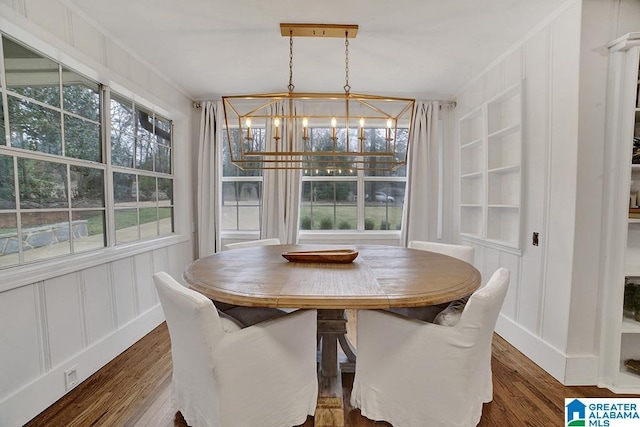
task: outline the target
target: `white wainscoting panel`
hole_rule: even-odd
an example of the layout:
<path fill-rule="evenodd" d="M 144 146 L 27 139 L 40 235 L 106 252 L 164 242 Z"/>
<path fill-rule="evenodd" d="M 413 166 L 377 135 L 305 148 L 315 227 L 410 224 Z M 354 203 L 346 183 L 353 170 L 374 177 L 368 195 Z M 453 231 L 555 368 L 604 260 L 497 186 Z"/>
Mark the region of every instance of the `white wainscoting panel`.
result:
<path fill-rule="evenodd" d="M 84 320 L 82 315 L 79 277 L 79 273 L 72 273 L 46 280 L 44 284 L 45 305 L 44 310 L 48 334 L 51 362 L 51 366 L 56 367 L 79 352 L 85 347 L 86 343 L 84 332 Z"/>
<path fill-rule="evenodd" d="M 30 285 L 8 291 L 1 294 L 0 303 L 0 346 L 0 401 L 24 385 L 34 380 L 41 375 L 41 358 L 39 317 L 36 309 L 38 296 L 35 285 Z"/>
<path fill-rule="evenodd" d="M 139 310 L 140 314 L 145 312 L 157 304 L 157 299 L 155 295 L 155 290 L 153 286 L 152 277 L 153 272 L 150 252 L 137 255 L 134 259 L 134 263 Z"/>
<path fill-rule="evenodd" d="M 501 312 L 504 316 L 513 319 L 518 319 L 518 299 L 520 284 L 520 263 L 521 257 L 507 252 L 502 252 L 500 256 L 500 266 L 506 268 L 510 271 L 510 281 L 509 286 L 503 305 Z"/>
<path fill-rule="evenodd" d="M 86 318 L 88 345 L 91 345 L 109 335 L 116 327 L 114 311 L 113 291 L 110 279 L 110 271 L 107 265 L 100 265 L 83 271 L 84 281 L 84 299 Z"/>
<path fill-rule="evenodd" d="M 481 266 L 482 282 L 483 286 L 487 283 L 491 276 L 497 269 L 501 267 L 500 262 L 500 251 L 489 247 L 483 247 L 482 249 L 484 253 L 483 259 L 483 263 Z"/>
<path fill-rule="evenodd" d="M 111 264 L 112 283 L 115 291 L 116 313 L 116 319 L 119 328 L 135 318 L 137 314 L 137 293 L 135 289 L 135 281 L 133 271 L 132 258 L 127 258 L 116 261 Z"/>
<path fill-rule="evenodd" d="M 549 155 L 549 144 L 550 134 L 548 113 L 549 95 L 550 30 L 546 28 L 531 37 L 525 45 L 525 61 L 526 83 L 523 87 L 523 97 L 526 101 L 523 120 L 526 125 L 523 130 L 524 139 L 528 143 L 523 145 L 523 156 L 526 160 L 526 166 L 523 170 L 523 194 L 526 194 L 527 201 L 523 206 L 524 225 L 523 230 L 523 249 L 521 283 L 519 290 L 518 323 L 536 335 L 540 335 L 541 311 L 544 285 L 543 280 L 543 256 L 547 242 L 545 219 L 547 200 L 546 196 Z M 539 232 L 539 246 L 533 246 L 531 242 L 533 232 Z"/>

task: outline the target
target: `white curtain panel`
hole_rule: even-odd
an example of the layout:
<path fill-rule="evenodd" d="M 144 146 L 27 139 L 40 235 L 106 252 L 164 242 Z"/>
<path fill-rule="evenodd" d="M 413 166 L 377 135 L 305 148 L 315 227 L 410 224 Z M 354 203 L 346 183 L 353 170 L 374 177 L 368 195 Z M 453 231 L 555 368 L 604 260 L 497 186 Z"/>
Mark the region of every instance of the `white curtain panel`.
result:
<path fill-rule="evenodd" d="M 198 257 L 200 258 L 214 254 L 220 249 L 220 225 L 221 215 L 218 197 L 221 192 L 221 139 L 220 134 L 222 127 L 222 106 L 220 102 L 202 102 L 199 136 L 197 191 L 197 227 Z"/>
<path fill-rule="evenodd" d="M 301 170 L 270 170 L 263 170 L 263 208 L 261 226 L 261 239 L 274 238 L 279 238 L 283 244 L 295 244 L 298 240 L 299 212 L 302 172 Z M 302 128 L 288 127 L 282 120 L 281 135 L 293 135 L 294 146 L 292 150 L 301 150 Z M 272 126 L 268 122 L 266 132 L 266 139 L 265 143 L 267 151 L 275 151 L 275 143 Z M 282 101 L 273 106 L 275 113 L 281 116 L 285 115 L 286 102 Z"/>
<path fill-rule="evenodd" d="M 402 245 L 406 246 L 409 241 L 414 240 L 428 241 L 437 238 L 438 199 L 439 155 L 439 144 L 438 125 L 439 105 L 438 101 L 428 102 L 417 101 L 414 117 L 414 126 L 412 130 L 412 139 L 409 144 L 407 176 L 407 187 L 404 210 L 404 226 L 402 232 Z"/>

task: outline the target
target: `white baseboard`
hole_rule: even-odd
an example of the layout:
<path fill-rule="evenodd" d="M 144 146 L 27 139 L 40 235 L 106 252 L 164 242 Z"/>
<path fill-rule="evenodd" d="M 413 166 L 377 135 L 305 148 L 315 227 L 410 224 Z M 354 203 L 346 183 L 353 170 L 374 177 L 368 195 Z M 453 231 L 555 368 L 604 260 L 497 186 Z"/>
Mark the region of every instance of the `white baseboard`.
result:
<path fill-rule="evenodd" d="M 598 372 L 598 358 L 593 354 L 570 356 L 554 347 L 510 319 L 501 314 L 496 325 L 496 332 L 526 356 L 564 385 L 570 386 L 575 385 L 596 385 Z"/>
<path fill-rule="evenodd" d="M 164 315 L 161 307 L 159 304 L 149 310 L 103 339 L 95 343 L 61 365 L 53 368 L 45 374 L 0 402 L 0 426 L 7 427 L 21 426 L 47 408 L 67 393 L 64 376 L 64 372 L 73 366 L 77 366 L 78 383 L 82 382 L 140 339 L 164 321 Z"/>

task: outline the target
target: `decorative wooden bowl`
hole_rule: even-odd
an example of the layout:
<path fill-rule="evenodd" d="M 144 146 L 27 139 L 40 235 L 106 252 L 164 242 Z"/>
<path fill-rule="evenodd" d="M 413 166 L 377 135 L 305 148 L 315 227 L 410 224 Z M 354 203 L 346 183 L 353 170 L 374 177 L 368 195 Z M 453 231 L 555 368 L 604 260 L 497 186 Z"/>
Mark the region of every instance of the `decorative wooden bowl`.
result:
<path fill-rule="evenodd" d="M 282 256 L 286 259 L 291 262 L 318 263 L 340 263 L 344 264 L 353 262 L 358 256 L 358 251 L 349 249 L 331 249 L 327 250 L 305 251 L 294 251 L 282 253 Z"/>

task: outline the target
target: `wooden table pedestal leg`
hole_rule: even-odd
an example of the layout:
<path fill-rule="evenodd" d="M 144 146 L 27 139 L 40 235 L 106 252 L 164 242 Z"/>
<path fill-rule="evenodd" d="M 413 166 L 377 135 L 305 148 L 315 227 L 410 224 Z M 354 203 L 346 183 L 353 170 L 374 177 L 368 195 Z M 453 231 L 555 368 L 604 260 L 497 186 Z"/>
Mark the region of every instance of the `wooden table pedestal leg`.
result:
<path fill-rule="evenodd" d="M 314 426 L 319 427 L 344 427 L 344 412 L 341 374 L 338 364 L 338 337 L 346 335 L 346 320 L 344 316 L 344 310 L 318 310 L 318 331 L 321 341 L 320 366 L 318 374 L 319 388 L 318 401 L 314 417 Z"/>

